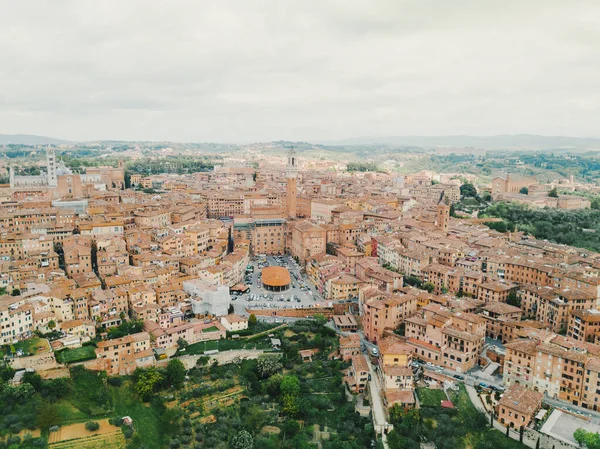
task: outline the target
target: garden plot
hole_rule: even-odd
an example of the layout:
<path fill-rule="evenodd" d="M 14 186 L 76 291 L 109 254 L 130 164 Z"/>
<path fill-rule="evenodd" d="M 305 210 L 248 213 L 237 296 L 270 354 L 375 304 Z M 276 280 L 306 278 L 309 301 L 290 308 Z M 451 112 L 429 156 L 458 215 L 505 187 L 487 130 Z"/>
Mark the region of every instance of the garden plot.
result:
<path fill-rule="evenodd" d="M 118 441 L 120 438 L 114 438 L 120 435 L 124 441 L 124 437 L 120 428 L 109 424 L 108 419 L 103 419 L 95 421 L 100 425 L 99 430 L 91 432 L 86 429 L 84 422 L 69 425 L 61 427 L 58 431 L 50 433 L 48 442 L 52 449 L 72 447 L 101 447 L 102 440 L 113 441 Z M 88 443 L 94 442 L 95 446 L 89 446 Z M 66 441 L 70 443 L 65 446 Z M 56 442 L 61 444 L 55 446 Z M 111 446 L 115 448 L 120 446 Z"/>

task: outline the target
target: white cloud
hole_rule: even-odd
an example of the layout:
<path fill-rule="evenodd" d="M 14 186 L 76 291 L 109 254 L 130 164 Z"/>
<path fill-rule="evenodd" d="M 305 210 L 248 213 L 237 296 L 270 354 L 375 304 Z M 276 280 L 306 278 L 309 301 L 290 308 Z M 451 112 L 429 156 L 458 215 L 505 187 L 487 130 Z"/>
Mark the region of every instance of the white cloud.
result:
<path fill-rule="evenodd" d="M 42 134 L 71 139 L 126 139 L 200 141 L 242 141 L 284 139 L 332 139 L 363 135 L 538 133 L 542 134 L 597 135 L 600 111 L 600 1 L 467 1 L 334 0 L 192 1 L 102 0 L 22 1 L 0 0 L 0 71 L 0 132 Z"/>

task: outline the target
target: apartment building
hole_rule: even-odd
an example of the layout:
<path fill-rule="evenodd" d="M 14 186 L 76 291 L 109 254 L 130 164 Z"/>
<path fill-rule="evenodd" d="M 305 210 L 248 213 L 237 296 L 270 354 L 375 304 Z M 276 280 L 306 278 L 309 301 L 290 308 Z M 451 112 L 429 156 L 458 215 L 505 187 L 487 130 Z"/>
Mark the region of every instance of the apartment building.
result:
<path fill-rule="evenodd" d="M 251 252 L 254 254 L 262 254 L 273 255 L 284 254 L 286 247 L 286 221 L 283 217 L 271 216 L 273 217 L 249 218 L 244 218 L 240 217 L 235 219 L 233 230 L 235 240 L 247 240 L 251 242 Z"/>
<path fill-rule="evenodd" d="M 520 384 L 513 384 L 504 392 L 496 408 L 497 421 L 507 427 L 518 429 L 527 427 L 532 421 L 539 410 L 541 409 L 543 397 L 543 393 L 531 390 Z"/>
<path fill-rule="evenodd" d="M 597 384 L 600 374 L 600 346 L 546 332 L 535 334 L 529 338 L 521 338 L 505 344 L 506 352 L 503 375 L 505 384 L 510 385 L 517 383 L 555 398 L 570 402 L 575 405 L 594 410 L 600 410 L 600 392 Z"/>
<path fill-rule="evenodd" d="M 408 343 L 413 349 L 415 357 L 442 366 L 446 366 L 459 372 L 465 372 L 472 368 L 476 363 L 485 341 L 486 325 L 485 319 L 472 313 L 460 312 L 451 312 L 446 308 L 436 304 L 430 304 L 421 309 L 420 313 L 405 320 L 405 335 Z"/>
<path fill-rule="evenodd" d="M 567 336 L 579 341 L 583 341 L 593 343 L 598 335 L 600 335 L 600 310 L 593 308 L 595 309 L 583 310 L 577 310 L 571 311 L 568 319 Z"/>
<path fill-rule="evenodd" d="M 222 191 L 223 192 L 212 193 L 206 197 L 207 213 L 208 218 L 234 217 L 245 214 L 245 204 L 244 195 L 239 193 Z"/>
<path fill-rule="evenodd" d="M 524 317 L 534 319 L 547 325 L 551 331 L 556 332 L 566 331 L 568 327 L 569 314 L 576 311 L 589 310 L 595 308 L 597 299 L 595 290 L 590 288 L 581 289 L 575 288 L 569 288 L 539 287 L 531 285 L 521 285 L 519 288 L 519 295 L 521 299 L 521 307 L 524 312 Z"/>
<path fill-rule="evenodd" d="M 68 276 L 72 276 L 75 274 L 92 272 L 92 246 L 93 242 L 91 237 L 79 235 L 74 235 L 63 239 L 63 246 L 65 265 L 65 270 Z"/>
<path fill-rule="evenodd" d="M 350 391 L 354 393 L 361 393 L 365 391 L 369 380 L 369 371 L 367 362 L 365 356 L 361 354 L 351 356 L 351 364 L 346 373 L 344 380 Z"/>
<path fill-rule="evenodd" d="M 317 254 L 321 254 L 326 252 L 326 230 L 307 221 L 292 222 L 291 229 L 291 247 L 290 249 L 291 255 L 299 260 L 301 265 L 305 265 L 306 261 Z"/>
<path fill-rule="evenodd" d="M 362 323 L 365 336 L 371 342 L 376 343 L 380 340 L 386 330 L 392 331 L 398 328 L 402 322 L 417 312 L 417 297 L 411 294 L 401 294 L 387 295 L 382 293 L 379 295 L 372 297 L 363 303 L 363 318 Z"/>
<path fill-rule="evenodd" d="M 11 344 L 18 340 L 22 340 L 31 337 L 34 329 L 33 314 L 33 310 L 32 306 L 26 303 L 23 297 L 2 296 L 0 299 L 0 342 L 2 345 Z"/>
<path fill-rule="evenodd" d="M 398 240 L 377 237 L 377 255 L 379 259 L 379 263 L 383 266 L 388 266 L 401 273 L 406 276 L 422 276 L 424 270 L 431 262 L 431 257 L 425 252 L 406 249 Z"/>
<path fill-rule="evenodd" d="M 244 330 L 248 329 L 248 318 L 235 314 L 229 314 L 222 317 L 221 316 L 220 321 L 227 331 L 231 332 L 235 332 Z"/>
<path fill-rule="evenodd" d="M 357 334 L 350 334 L 346 336 L 339 334 L 339 351 L 341 358 L 345 361 L 349 361 L 352 357 L 361 353 L 361 347 L 360 336 Z"/>
<path fill-rule="evenodd" d="M 333 279 L 343 272 L 344 268 L 343 262 L 335 256 L 324 253 L 323 253 L 312 256 L 307 262 L 306 267 L 306 272 L 309 279 L 321 295 L 326 295 L 329 280 Z"/>
<path fill-rule="evenodd" d="M 97 359 L 103 363 L 108 375 L 130 375 L 139 367 L 146 367 L 154 364 L 154 356 L 151 349 L 150 342 L 150 335 L 146 332 L 142 332 L 111 340 L 107 340 L 99 342 L 95 351 Z"/>
<path fill-rule="evenodd" d="M 356 262 L 355 271 L 356 269 L 356 277 L 375 286 L 382 291 L 388 294 L 392 294 L 396 290 L 403 286 L 403 276 L 400 274 L 382 267 L 377 263 L 377 258 L 369 257 Z"/>
<path fill-rule="evenodd" d="M 171 219 L 171 213 L 167 210 L 163 210 L 160 209 L 156 210 L 139 210 L 134 212 L 134 221 L 135 225 L 139 228 L 145 229 L 152 228 L 164 228 L 172 224 Z"/>
<path fill-rule="evenodd" d="M 326 288 L 324 293 L 325 299 L 332 300 L 345 300 L 358 298 L 360 286 L 364 283 L 361 280 L 348 274 L 342 274 L 327 280 Z"/>
<path fill-rule="evenodd" d="M 203 341 L 208 341 L 224 339 L 226 336 L 226 328 L 218 321 L 212 321 L 208 323 L 202 322 L 188 322 L 176 325 L 165 327 L 161 326 L 156 320 L 146 320 L 144 323 L 144 328 L 151 336 L 156 347 L 165 349 L 176 348 L 178 340 L 182 339 L 191 344 Z"/>
<path fill-rule="evenodd" d="M 518 285 L 501 281 L 486 280 L 477 286 L 477 299 L 486 302 L 506 302 L 511 293 L 516 293 Z"/>
<path fill-rule="evenodd" d="M 507 322 L 518 322 L 522 320 L 523 311 L 518 307 L 501 302 L 489 302 L 482 306 L 480 315 L 486 322 L 486 336 L 495 339 L 504 340 L 504 332 Z"/>

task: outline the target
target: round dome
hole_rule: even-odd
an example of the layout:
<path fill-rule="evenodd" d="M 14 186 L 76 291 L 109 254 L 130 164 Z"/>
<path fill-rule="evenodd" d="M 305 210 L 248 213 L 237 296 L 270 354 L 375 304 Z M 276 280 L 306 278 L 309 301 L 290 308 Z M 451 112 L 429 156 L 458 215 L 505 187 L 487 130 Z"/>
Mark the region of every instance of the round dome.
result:
<path fill-rule="evenodd" d="M 290 287 L 291 281 L 290 273 L 287 268 L 276 266 L 270 266 L 263 269 L 261 273 L 263 286 L 268 289 L 284 290 Z"/>

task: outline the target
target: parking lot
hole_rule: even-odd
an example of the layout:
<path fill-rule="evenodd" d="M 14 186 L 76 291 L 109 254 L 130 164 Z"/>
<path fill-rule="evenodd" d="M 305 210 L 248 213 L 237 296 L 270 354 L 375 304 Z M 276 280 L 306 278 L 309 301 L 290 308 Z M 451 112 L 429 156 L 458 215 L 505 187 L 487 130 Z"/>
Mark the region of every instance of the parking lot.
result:
<path fill-rule="evenodd" d="M 237 296 L 232 296 L 232 302 L 236 313 L 243 314 L 246 307 L 255 309 L 295 308 L 311 307 L 319 305 L 325 305 L 326 301 L 319 295 L 305 275 L 301 274 L 300 268 L 290 256 L 254 256 L 251 262 L 254 272 L 246 274 L 245 284 L 251 288 L 244 294 Z M 292 282 L 288 290 L 280 292 L 274 292 L 263 289 L 261 281 L 261 270 L 268 266 L 281 266 L 289 270 Z"/>

